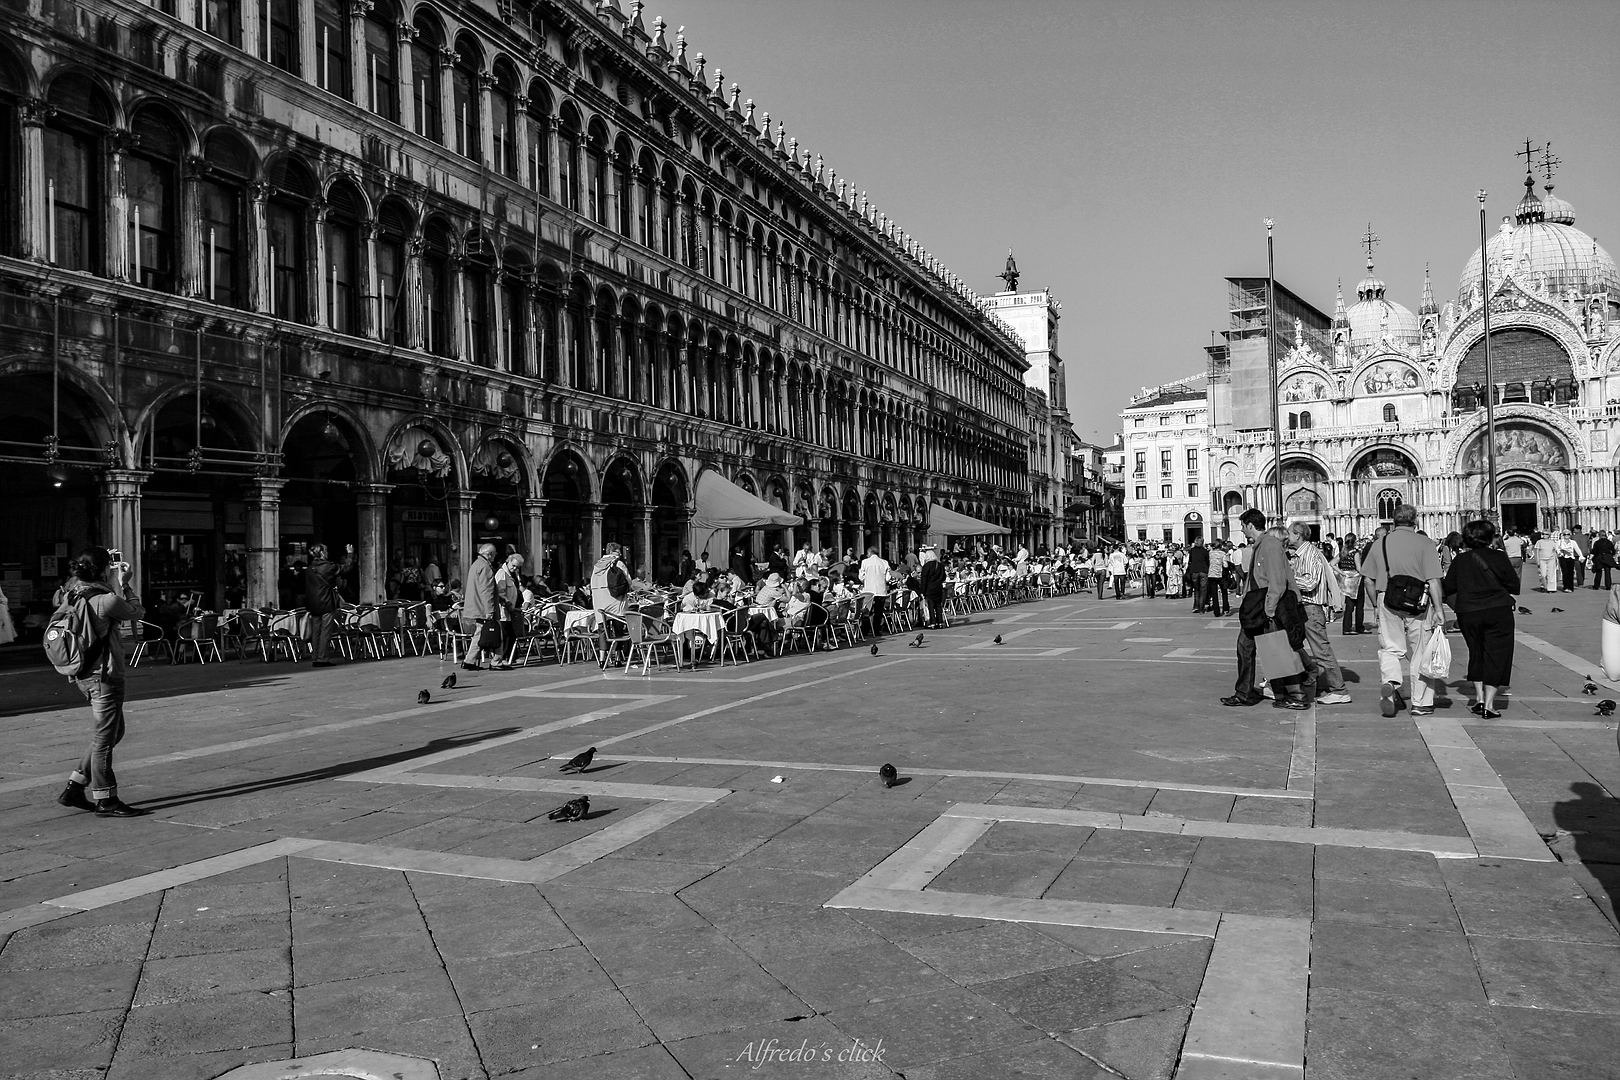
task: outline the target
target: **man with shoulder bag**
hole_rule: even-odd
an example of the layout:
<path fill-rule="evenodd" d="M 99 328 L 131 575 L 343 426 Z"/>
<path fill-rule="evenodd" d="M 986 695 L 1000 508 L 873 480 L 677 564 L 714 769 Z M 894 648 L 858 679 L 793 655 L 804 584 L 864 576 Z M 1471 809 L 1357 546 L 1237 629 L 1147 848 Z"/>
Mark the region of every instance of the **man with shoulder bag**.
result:
<path fill-rule="evenodd" d="M 1234 707 L 1258 705 L 1265 698 L 1257 690 L 1257 638 L 1282 631 L 1287 644 L 1273 660 L 1273 665 L 1285 658 L 1294 671 L 1268 678 L 1276 698 L 1273 707 L 1300 712 L 1311 707 L 1314 690 L 1301 676 L 1309 668 L 1302 652 L 1306 618 L 1294 585 L 1290 563 L 1282 539 L 1267 530 L 1264 512 L 1250 507 L 1239 520 L 1250 543 L 1246 591 L 1240 606 L 1237 648 L 1238 673 L 1233 694 L 1220 700 L 1223 705 Z"/>
<path fill-rule="evenodd" d="M 69 676 L 89 701 L 94 725 L 89 747 L 56 802 L 66 807 L 95 812 L 98 817 L 123 818 L 142 816 L 149 811 L 132 807 L 120 801 L 112 761 L 113 750 L 127 732 L 124 713 L 126 665 L 119 624 L 144 618 L 145 611 L 131 585 L 131 568 L 117 553 L 100 547 L 86 549 L 70 566 L 72 577 L 64 588 L 62 603 L 45 631 L 45 652 L 58 672 Z"/>
<path fill-rule="evenodd" d="M 1381 714 L 1388 719 L 1398 711 L 1403 678 L 1402 661 L 1409 661 L 1411 683 L 1410 714 L 1415 717 L 1433 715 L 1434 685 L 1420 673 L 1430 633 L 1440 624 L 1442 602 L 1440 561 L 1434 542 L 1416 530 L 1418 510 L 1405 503 L 1394 510 L 1392 530 L 1369 549 L 1361 570 L 1374 593 L 1380 637 Z"/>

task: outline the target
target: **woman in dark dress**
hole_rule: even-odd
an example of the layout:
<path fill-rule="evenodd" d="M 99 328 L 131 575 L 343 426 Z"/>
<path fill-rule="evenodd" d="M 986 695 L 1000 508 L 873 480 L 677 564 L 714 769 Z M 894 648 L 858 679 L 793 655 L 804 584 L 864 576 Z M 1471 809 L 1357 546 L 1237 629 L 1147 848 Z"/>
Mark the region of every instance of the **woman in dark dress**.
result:
<path fill-rule="evenodd" d="M 1485 519 L 1467 523 L 1462 532 L 1464 550 L 1454 558 L 1442 582 L 1442 593 L 1455 595 L 1454 607 L 1469 653 L 1467 679 L 1475 683 L 1476 699 L 1470 710 L 1489 720 L 1501 716 L 1494 706 L 1498 688 L 1510 684 L 1514 644 L 1514 612 L 1521 583 L 1505 551 L 1491 547 L 1497 536 L 1495 525 Z"/>

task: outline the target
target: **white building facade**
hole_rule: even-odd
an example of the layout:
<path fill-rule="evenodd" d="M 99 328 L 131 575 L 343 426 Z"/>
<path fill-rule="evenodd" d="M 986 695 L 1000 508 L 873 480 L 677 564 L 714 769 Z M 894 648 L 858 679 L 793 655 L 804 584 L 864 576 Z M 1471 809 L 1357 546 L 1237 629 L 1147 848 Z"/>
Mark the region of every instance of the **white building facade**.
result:
<path fill-rule="evenodd" d="M 1503 526 L 1556 530 L 1578 522 L 1590 529 L 1620 526 L 1616 468 L 1620 463 L 1620 280 L 1613 260 L 1592 238 L 1574 227 L 1574 209 L 1547 185 L 1541 198 L 1527 176 L 1525 196 L 1485 246 L 1486 287 L 1481 287 L 1479 251 L 1463 265 L 1457 300 L 1437 305 L 1427 278 L 1417 314 L 1388 299 L 1370 259 L 1354 305 L 1347 309 L 1341 296 L 1333 318 L 1329 355 L 1299 335 L 1278 360 L 1283 517 L 1315 525 L 1321 533 L 1366 535 L 1404 502 L 1419 507 L 1421 527 L 1440 536 L 1479 516 L 1487 502 L 1486 393 L 1493 395 L 1496 425 L 1495 452 Z M 1210 503 L 1231 514 L 1251 505 L 1276 513 L 1271 432 L 1216 430 L 1212 465 L 1217 490 Z M 1492 387 L 1486 387 L 1483 338 L 1486 303 L 1490 308 Z"/>
<path fill-rule="evenodd" d="M 1208 477 L 1209 415 L 1204 374 L 1145 390 L 1121 411 L 1124 478 L 1125 540 L 1186 544 L 1197 538 L 1209 539 L 1209 484 Z"/>

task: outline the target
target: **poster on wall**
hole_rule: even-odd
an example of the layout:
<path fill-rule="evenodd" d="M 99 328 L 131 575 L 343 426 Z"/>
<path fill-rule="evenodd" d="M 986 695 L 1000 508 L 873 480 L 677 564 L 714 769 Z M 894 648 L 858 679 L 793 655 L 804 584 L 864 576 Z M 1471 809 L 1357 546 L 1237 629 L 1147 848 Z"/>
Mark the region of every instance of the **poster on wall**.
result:
<path fill-rule="evenodd" d="M 41 555 L 40 560 L 40 577 L 47 580 L 55 580 L 59 575 L 58 567 L 59 563 L 58 555 Z"/>

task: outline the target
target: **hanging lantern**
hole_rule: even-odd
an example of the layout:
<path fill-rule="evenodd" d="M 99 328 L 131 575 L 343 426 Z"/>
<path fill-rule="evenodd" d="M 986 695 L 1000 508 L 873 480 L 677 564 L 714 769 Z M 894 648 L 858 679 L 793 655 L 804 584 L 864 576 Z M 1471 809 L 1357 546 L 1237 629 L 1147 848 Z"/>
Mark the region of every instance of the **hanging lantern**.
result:
<path fill-rule="evenodd" d="M 432 457 L 437 449 L 432 440 L 428 439 L 422 439 L 419 444 L 417 451 L 418 455 L 424 457 Z"/>
<path fill-rule="evenodd" d="M 500 528 L 501 524 L 498 518 L 493 515 L 488 515 L 483 522 L 483 526 L 486 532 L 497 532 Z"/>
<path fill-rule="evenodd" d="M 501 451 L 496 458 L 497 465 L 503 470 L 512 468 L 514 462 L 514 458 L 509 452 Z"/>

